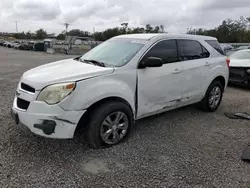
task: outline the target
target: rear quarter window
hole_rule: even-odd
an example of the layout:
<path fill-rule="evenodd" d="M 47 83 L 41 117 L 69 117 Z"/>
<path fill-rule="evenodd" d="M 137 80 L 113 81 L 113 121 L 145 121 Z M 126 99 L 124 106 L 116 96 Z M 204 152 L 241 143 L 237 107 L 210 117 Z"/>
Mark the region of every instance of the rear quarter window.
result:
<path fill-rule="evenodd" d="M 216 40 L 204 40 L 217 51 L 222 55 L 225 55 L 225 53 L 221 47 L 218 41 Z"/>

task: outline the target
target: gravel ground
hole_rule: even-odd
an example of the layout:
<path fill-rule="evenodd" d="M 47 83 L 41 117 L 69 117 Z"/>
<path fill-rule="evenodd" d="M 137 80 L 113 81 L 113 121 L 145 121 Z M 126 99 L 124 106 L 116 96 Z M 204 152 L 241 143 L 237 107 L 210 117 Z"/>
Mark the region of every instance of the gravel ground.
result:
<path fill-rule="evenodd" d="M 43 138 L 33 134 L 23 126 L 16 126 L 11 119 L 9 113 L 17 84 L 23 72 L 36 66 L 56 60 L 69 58 L 71 56 L 57 55 L 46 55 L 42 53 L 17 51 L 0 47 L 0 123 L 0 187 L 40 187 L 44 188 L 53 187 L 129 187 L 230 187 L 250 187 L 250 164 L 241 161 L 240 157 L 243 150 L 250 140 L 250 126 L 249 121 L 228 119 L 222 113 L 226 111 L 245 111 L 250 112 L 250 103 L 249 90 L 229 87 L 226 91 L 221 107 L 214 113 L 204 113 L 193 107 L 187 107 L 138 121 L 134 127 L 128 140 L 114 147 L 100 150 L 93 150 L 87 147 L 80 135 L 71 140 L 56 140 Z"/>

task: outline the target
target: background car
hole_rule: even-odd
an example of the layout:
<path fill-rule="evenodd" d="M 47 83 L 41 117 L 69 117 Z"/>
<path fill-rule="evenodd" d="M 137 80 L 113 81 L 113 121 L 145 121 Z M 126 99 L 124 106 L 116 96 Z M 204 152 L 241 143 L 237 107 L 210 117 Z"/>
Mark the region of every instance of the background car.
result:
<path fill-rule="evenodd" d="M 10 48 L 11 48 L 11 42 L 7 41 L 9 42 L 5 42 L 3 46 Z"/>
<path fill-rule="evenodd" d="M 20 50 L 33 50 L 33 46 L 27 42 L 23 42 L 25 43 L 21 43 L 18 48 Z"/>
<path fill-rule="evenodd" d="M 229 51 L 230 51 L 234 50 L 234 47 L 228 44 L 220 44 L 222 49 L 226 52 L 225 53 Z"/>
<path fill-rule="evenodd" d="M 3 44 L 4 47 L 7 47 L 7 44 L 10 42 L 5 41 Z"/>
<path fill-rule="evenodd" d="M 28 44 L 30 48 L 30 50 L 34 50 L 34 46 L 36 42 L 34 41 L 29 41 Z"/>
<path fill-rule="evenodd" d="M 241 46 L 237 48 L 235 48 L 235 51 L 243 50 L 248 49 L 250 49 L 250 46 Z"/>
<path fill-rule="evenodd" d="M 242 84 L 246 84 L 250 85 L 250 49 L 246 49 L 248 50 L 240 50 L 235 52 L 229 56 L 230 63 L 229 74 L 229 82 L 234 83 Z"/>
<path fill-rule="evenodd" d="M 13 48 L 17 45 L 20 44 L 20 41 L 14 41 L 10 44 L 12 49 Z"/>
<path fill-rule="evenodd" d="M 21 44 L 22 43 L 18 44 L 15 44 L 13 48 L 15 49 L 19 49 L 19 47 Z"/>
<path fill-rule="evenodd" d="M 0 46 L 3 46 L 5 42 L 6 41 L 2 40 L 0 42 Z"/>

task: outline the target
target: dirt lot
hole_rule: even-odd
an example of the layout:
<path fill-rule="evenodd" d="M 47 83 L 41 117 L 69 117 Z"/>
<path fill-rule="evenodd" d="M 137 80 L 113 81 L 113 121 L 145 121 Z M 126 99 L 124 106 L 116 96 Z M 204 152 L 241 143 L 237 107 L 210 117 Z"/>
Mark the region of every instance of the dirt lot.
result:
<path fill-rule="evenodd" d="M 89 149 L 83 141 L 80 135 L 71 140 L 56 140 L 43 138 L 33 134 L 23 126 L 16 126 L 11 119 L 9 113 L 17 84 L 23 72 L 31 68 L 56 60 L 70 58 L 70 56 L 60 55 L 47 55 L 43 53 L 17 51 L 0 47 L 0 123 L 0 187 L 61 187 L 148 187 L 225 187 L 229 188 L 250 187 L 250 164 L 241 161 L 240 157 L 244 148 L 250 140 L 250 122 L 242 120 L 232 120 L 225 117 L 222 112 L 229 111 L 245 111 L 250 112 L 250 90 L 233 87 L 227 89 L 221 106 L 216 113 L 204 113 L 193 107 L 184 108 L 141 120 L 136 123 L 128 140 L 124 143 L 108 149 L 96 150 Z"/>

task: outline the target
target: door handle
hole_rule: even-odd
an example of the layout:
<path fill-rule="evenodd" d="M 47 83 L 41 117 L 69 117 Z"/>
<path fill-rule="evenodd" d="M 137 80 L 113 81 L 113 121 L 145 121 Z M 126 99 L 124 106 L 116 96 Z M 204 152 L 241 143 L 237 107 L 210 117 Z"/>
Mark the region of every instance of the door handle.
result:
<path fill-rule="evenodd" d="M 207 62 L 206 61 L 205 66 L 210 66 L 210 64 L 211 63 Z"/>
<path fill-rule="evenodd" d="M 182 70 L 177 68 L 173 71 L 175 72 L 171 72 L 174 74 L 178 74 L 182 72 Z"/>

